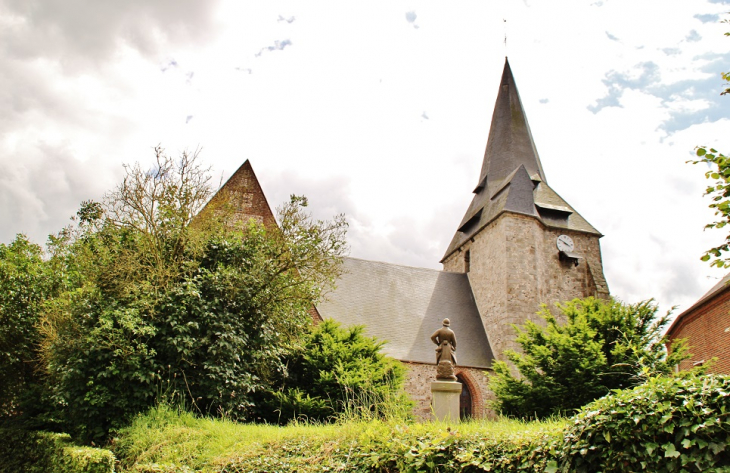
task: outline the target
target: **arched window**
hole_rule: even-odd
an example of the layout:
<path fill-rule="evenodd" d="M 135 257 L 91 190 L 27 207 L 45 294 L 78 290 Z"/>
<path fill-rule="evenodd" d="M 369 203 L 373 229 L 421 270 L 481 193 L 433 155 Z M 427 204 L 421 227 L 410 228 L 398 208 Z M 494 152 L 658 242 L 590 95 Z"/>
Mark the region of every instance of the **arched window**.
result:
<path fill-rule="evenodd" d="M 473 417 L 472 406 L 472 394 L 469 388 L 469 385 L 460 373 L 457 377 L 458 381 L 462 383 L 462 390 L 460 396 L 460 419 L 464 420 Z"/>

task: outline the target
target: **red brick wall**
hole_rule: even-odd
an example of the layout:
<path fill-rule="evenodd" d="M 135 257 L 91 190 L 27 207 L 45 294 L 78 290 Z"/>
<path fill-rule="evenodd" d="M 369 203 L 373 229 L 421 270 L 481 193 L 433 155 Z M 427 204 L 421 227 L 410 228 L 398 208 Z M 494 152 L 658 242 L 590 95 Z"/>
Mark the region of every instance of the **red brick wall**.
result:
<path fill-rule="evenodd" d="M 730 288 L 724 290 L 699 306 L 687 312 L 681 314 L 681 318 L 668 334 L 670 339 L 687 338 L 690 349 L 691 358 L 680 363 L 680 370 L 691 369 L 697 362 L 707 362 L 714 357 L 718 358 L 708 372 L 720 374 L 730 374 Z"/>
<path fill-rule="evenodd" d="M 264 224 L 268 229 L 277 226 L 274 215 L 248 159 L 229 179 L 221 188 L 206 207 L 213 206 L 222 198 L 226 198 L 233 207 L 236 222 L 246 223 L 249 219 L 253 219 Z"/>

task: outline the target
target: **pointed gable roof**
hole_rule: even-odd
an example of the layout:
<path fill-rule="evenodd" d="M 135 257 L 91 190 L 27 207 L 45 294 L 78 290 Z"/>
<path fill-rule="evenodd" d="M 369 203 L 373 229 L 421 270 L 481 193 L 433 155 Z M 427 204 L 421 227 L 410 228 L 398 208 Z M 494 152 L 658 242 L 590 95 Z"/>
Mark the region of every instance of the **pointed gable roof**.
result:
<path fill-rule="evenodd" d="M 274 215 L 249 160 L 246 160 L 216 193 L 206 205 L 202 212 L 213 208 L 224 199 L 228 199 L 228 203 L 232 205 L 236 220 L 240 222 L 247 222 L 250 218 L 261 222 L 267 227 L 271 228 L 277 225 Z"/>
<path fill-rule="evenodd" d="M 494 189 L 521 165 L 524 166 L 529 176 L 537 180 L 546 181 L 542 167 L 509 63 L 505 57 L 505 63 L 499 91 L 495 105 L 482 167 L 477 188 L 488 186 Z"/>
<path fill-rule="evenodd" d="M 537 218 L 547 226 L 557 227 L 602 235 L 556 193 L 548 185 L 508 60 L 506 59 L 498 95 L 496 100 L 488 139 L 478 184 L 473 191 L 475 195 L 454 236 L 441 262 L 457 250 L 483 228 L 504 212 L 519 213 Z"/>

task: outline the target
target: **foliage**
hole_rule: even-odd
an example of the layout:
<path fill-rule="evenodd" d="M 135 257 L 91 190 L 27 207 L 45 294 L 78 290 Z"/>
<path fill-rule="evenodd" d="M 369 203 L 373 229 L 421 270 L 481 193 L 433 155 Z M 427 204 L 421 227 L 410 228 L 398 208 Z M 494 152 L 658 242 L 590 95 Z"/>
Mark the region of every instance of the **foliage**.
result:
<path fill-rule="evenodd" d="M 268 387 L 274 378 L 284 371 L 284 357 L 292 340 L 298 338 L 310 323 L 309 309 L 318 297 L 319 287 L 310 281 L 303 281 L 297 264 L 301 259 L 287 260 L 279 256 L 287 250 L 279 244 L 286 241 L 271 237 L 261 225 L 251 224 L 242 238 L 215 238 L 210 241 L 195 273 L 171 289 L 159 309 L 159 323 L 151 345 L 157 350 L 157 358 L 162 366 L 171 366 L 173 376 L 170 387 L 176 392 L 188 394 L 191 403 L 204 412 L 217 412 L 245 418 L 252 405 L 252 394 Z"/>
<path fill-rule="evenodd" d="M 705 173 L 706 178 L 715 181 L 706 188 L 705 195 L 712 197 L 712 203 L 708 206 L 714 210 L 718 220 L 707 224 L 704 228 L 709 229 L 715 228 L 721 229 L 730 223 L 730 157 L 724 155 L 713 148 L 703 147 L 696 148 L 696 154 L 701 159 L 689 161 L 694 164 L 701 163 L 709 164 L 710 170 Z M 722 244 L 710 249 L 701 257 L 702 261 L 711 261 L 711 265 L 719 268 L 730 267 L 730 259 L 724 255 L 730 250 L 730 233 Z"/>
<path fill-rule="evenodd" d="M 298 418 L 322 420 L 333 419 L 338 414 L 357 415 L 356 411 L 366 411 L 376 416 L 391 415 L 405 415 L 411 406 L 403 390 L 405 368 L 397 361 L 379 352 L 384 343 L 365 336 L 363 325 L 343 328 L 335 321 L 326 320 L 311 329 L 302 342 L 288 357 L 288 370 L 278 390 L 271 392 L 272 396 L 261 411 L 262 416 L 268 415 L 268 421 L 284 422 Z"/>
<path fill-rule="evenodd" d="M 50 471 L 58 473 L 113 473 L 116 461 L 111 451 L 103 449 L 77 446 L 72 444 L 70 437 L 66 434 L 28 431 L 17 429 L 0 429 L 0 473 L 14 473 L 18 472 L 37 473 L 45 473 Z"/>
<path fill-rule="evenodd" d="M 688 356 L 684 340 L 672 342 L 671 354 L 667 354 L 665 347 L 666 339 L 660 334 L 669 321 L 669 313 L 662 317 L 656 318 L 657 307 L 651 300 L 629 305 L 614 300 L 608 301 L 592 298 L 574 300 L 557 306 L 567 321 L 562 324 L 544 304 L 540 313 L 548 326 L 543 327 L 529 320 L 523 328 L 514 326 L 517 331 L 517 341 L 524 352 L 506 351 L 506 355 L 520 374 L 516 377 L 505 362 L 496 362 L 490 385 L 497 399 L 495 406 L 502 414 L 523 417 L 543 417 L 558 414 L 570 414 L 582 406 L 614 390 L 638 385 L 651 376 L 671 373 L 673 366 Z"/>
<path fill-rule="evenodd" d="M 125 471 L 172 471 L 199 470 L 215 472 L 293 471 L 415 472 L 420 471 L 458 472 L 590 472 L 594 471 L 635 472 L 639 471 L 662 472 L 727 471 L 730 464 L 730 419 L 730 378 L 719 376 L 687 376 L 674 378 L 651 378 L 645 383 L 630 390 L 622 390 L 587 405 L 574 418 L 525 422 L 512 419 L 474 420 L 456 425 L 440 423 L 349 422 L 326 425 L 294 423 L 284 428 L 268 425 L 248 425 L 197 417 L 162 405 L 139 417 L 114 440 L 113 448 Z"/>
<path fill-rule="evenodd" d="M 566 432 L 562 456 L 561 471 L 582 472 L 598 471 L 629 472 L 643 471 L 660 472 L 682 471 L 687 472 L 713 471 L 730 467 L 730 419 L 730 378 L 709 376 L 691 377 L 680 378 L 652 378 L 646 383 L 631 390 L 626 390 L 596 401 L 585 408 L 571 421 L 572 427 Z"/>
<path fill-rule="evenodd" d="M 551 461 L 550 445 L 557 444 L 551 451 L 558 452 L 566 422 L 562 420 L 527 423 L 508 419 L 473 421 L 450 426 L 443 423 L 409 423 L 373 420 L 366 422 L 341 422 L 325 424 L 295 422 L 283 427 L 262 424 L 246 425 L 219 419 L 202 418 L 162 405 L 136 418 L 131 426 L 121 431 L 112 446 L 125 471 L 153 471 L 153 465 L 161 471 L 172 471 L 176 468 L 217 472 L 290 471 L 308 472 L 335 471 L 484 471 L 490 463 L 493 471 L 539 471 Z"/>
<path fill-rule="evenodd" d="M 705 229 L 715 228 L 720 229 L 730 223 L 730 158 L 713 148 L 705 146 L 698 146 L 695 153 L 700 159 L 687 161 L 692 164 L 705 163 L 711 169 L 705 173 L 706 178 L 715 181 L 706 188 L 705 195 L 712 197 L 712 203 L 708 206 L 714 210 L 719 219 L 706 225 Z M 701 257 L 702 261 L 711 261 L 711 265 L 719 268 L 730 267 L 730 258 L 724 256 L 730 249 L 730 233 L 725 239 L 724 243 L 710 249 Z M 720 73 L 723 80 L 730 84 L 730 72 Z M 721 91 L 721 95 L 730 94 L 730 86 Z M 730 23 L 730 20 L 723 20 L 724 23 Z M 730 36 L 728 31 L 725 36 Z"/>
<path fill-rule="evenodd" d="M 727 82 L 730 83 L 730 72 L 723 72 L 722 74 L 721 72 L 722 79 Z M 727 87 L 722 93 L 721 91 L 721 95 L 725 95 L 730 93 L 730 87 Z M 730 20 L 725 20 L 721 21 L 724 23 L 730 23 Z M 730 36 L 730 32 L 726 32 L 724 36 Z"/>
<path fill-rule="evenodd" d="M 18 235 L 10 245 L 0 244 L 0 381 L 0 419 L 29 413 L 40 402 L 38 352 L 40 339 L 36 328 L 44 301 L 57 290 L 51 267 L 42 259 L 43 251 L 41 247 L 32 243 L 23 235 Z"/>
<path fill-rule="evenodd" d="M 157 148 L 155 168 L 146 172 L 138 165 L 128 167 L 124 182 L 100 203 L 83 202 L 76 222 L 51 239 L 52 262 L 63 269 L 64 291 L 46 304 L 41 323 L 43 361 L 48 372 L 54 400 L 62 407 L 71 433 L 87 441 L 102 441 L 110 429 L 121 427 L 133 414 L 146 410 L 156 399 L 169 397 L 186 403 L 200 411 L 245 418 L 251 413 L 252 395 L 268 386 L 272 378 L 284 370 L 283 355 L 309 324 L 308 310 L 339 273 L 346 223 L 341 215 L 330 222 L 316 221 L 305 211 L 306 199 L 296 196 L 279 210 L 281 229 L 236 220 L 233 204 L 221 199 L 201 212 L 210 192 L 206 170 L 197 163 L 197 153 L 174 160 Z"/>
<path fill-rule="evenodd" d="M 180 273 L 186 269 L 185 259 L 195 253 L 196 235 L 200 241 L 205 239 L 191 223 L 212 195 L 209 170 L 200 164 L 198 151 L 193 153 L 183 152 L 179 160 L 171 159 L 159 145 L 155 150 L 155 166 L 149 170 L 142 169 L 139 163 L 125 167 L 126 173 L 122 183 L 105 196 L 103 204 L 94 204 L 92 217 L 98 217 L 97 222 L 103 217 L 103 223 L 125 231 L 127 236 L 134 239 L 134 246 L 117 248 L 116 258 L 121 262 L 109 276 L 121 276 L 125 284 L 132 282 L 144 273 L 143 281 L 148 289 L 157 290 L 166 287 L 168 282 L 176 280 Z M 79 217 L 83 222 L 84 214 L 80 212 Z"/>

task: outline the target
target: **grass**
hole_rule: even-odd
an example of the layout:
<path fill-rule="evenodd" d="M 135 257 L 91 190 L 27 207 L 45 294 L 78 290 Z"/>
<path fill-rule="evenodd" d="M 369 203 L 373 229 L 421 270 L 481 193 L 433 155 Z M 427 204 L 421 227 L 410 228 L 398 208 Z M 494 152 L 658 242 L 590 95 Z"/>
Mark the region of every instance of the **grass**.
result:
<path fill-rule="evenodd" d="M 347 471 L 350 463 L 361 465 L 397 462 L 401 455 L 419 455 L 428 459 L 455 442 L 459 445 L 501 449 L 501 445 L 522 446 L 544 436 L 562 432 L 567 422 L 563 419 L 535 422 L 500 419 L 496 421 L 474 420 L 460 424 L 432 423 L 416 423 L 393 420 L 366 420 L 350 419 L 331 424 L 320 424 L 305 422 L 294 422 L 285 427 L 256 424 L 242 424 L 223 419 L 202 418 L 168 405 L 161 405 L 146 414 L 138 416 L 130 427 L 120 432 L 113 442 L 112 449 L 120 460 L 122 471 L 149 472 L 188 471 L 218 472 L 271 471 Z"/>

